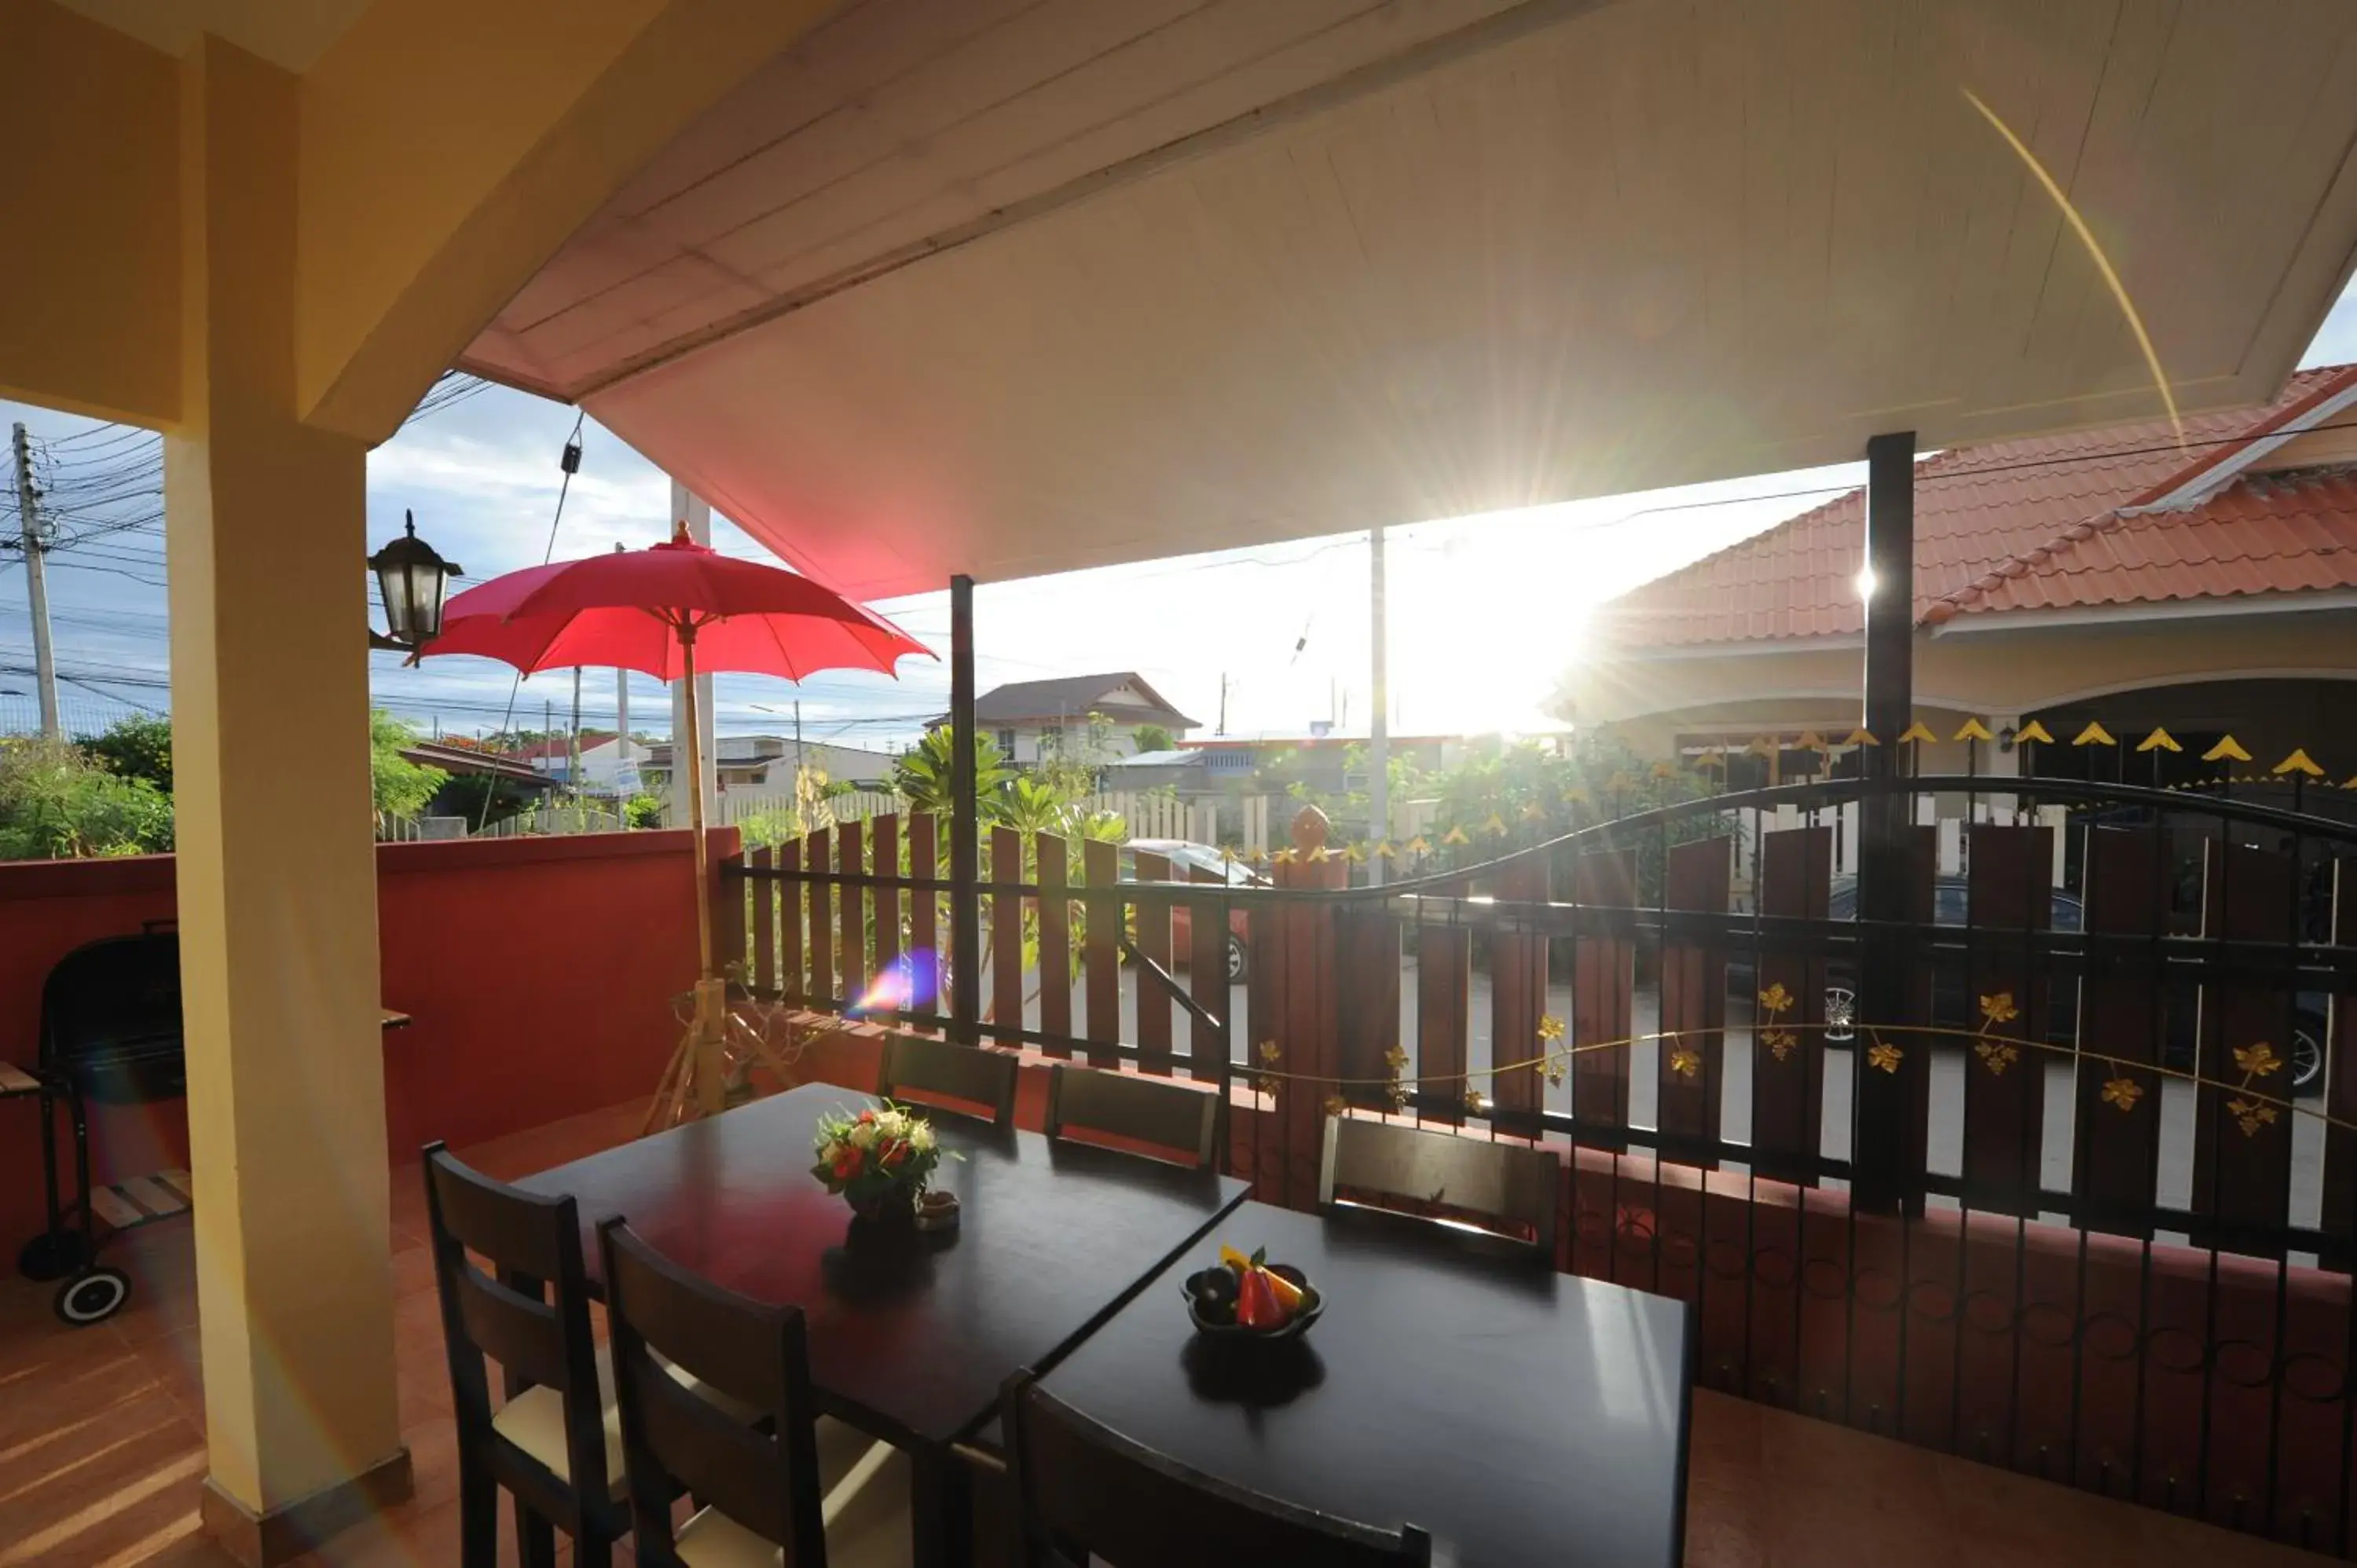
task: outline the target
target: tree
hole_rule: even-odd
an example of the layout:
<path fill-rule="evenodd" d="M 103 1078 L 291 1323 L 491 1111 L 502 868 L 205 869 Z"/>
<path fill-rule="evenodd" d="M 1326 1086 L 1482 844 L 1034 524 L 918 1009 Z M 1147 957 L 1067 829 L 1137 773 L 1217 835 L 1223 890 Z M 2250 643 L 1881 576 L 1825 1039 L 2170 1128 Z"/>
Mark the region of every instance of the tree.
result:
<path fill-rule="evenodd" d="M 952 729 L 945 725 L 929 731 L 919 744 L 895 760 L 895 786 L 914 811 L 948 813 L 954 808 Z M 987 735 L 977 736 L 974 750 L 975 779 L 980 815 L 985 820 L 995 820 L 1003 789 L 1012 773 L 995 740 Z"/>
<path fill-rule="evenodd" d="M 172 799 L 146 779 L 117 775 L 76 745 L 27 737 L 0 741 L 0 859 L 64 858 L 165 852 L 173 848 Z"/>
<path fill-rule="evenodd" d="M 172 732 L 169 719 L 162 715 L 133 714 L 120 719 L 98 736 L 76 737 L 80 747 L 120 778 L 145 779 L 167 795 L 173 790 Z"/>
<path fill-rule="evenodd" d="M 374 809 L 381 817 L 408 818 L 419 814 L 449 780 L 450 775 L 443 769 L 413 762 L 401 755 L 404 749 L 417 743 L 415 728 L 382 709 L 372 709 L 370 715 L 370 741 Z"/>
<path fill-rule="evenodd" d="M 1133 730 L 1131 736 L 1135 752 L 1142 754 L 1171 750 L 1177 746 L 1175 740 L 1168 727 L 1153 724 L 1145 724 Z"/>

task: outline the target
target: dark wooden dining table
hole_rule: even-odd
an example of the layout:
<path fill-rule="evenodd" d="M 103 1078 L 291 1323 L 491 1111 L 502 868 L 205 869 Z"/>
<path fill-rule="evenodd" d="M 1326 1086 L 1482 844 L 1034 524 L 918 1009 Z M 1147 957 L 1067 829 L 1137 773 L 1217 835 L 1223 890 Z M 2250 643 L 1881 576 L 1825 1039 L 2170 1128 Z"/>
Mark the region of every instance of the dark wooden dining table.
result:
<path fill-rule="evenodd" d="M 907 1450 L 912 1460 L 919 1563 L 958 1562 L 965 1552 L 966 1496 L 951 1446 L 993 1419 L 1001 1383 L 1017 1369 L 1048 1367 L 1243 1200 L 1245 1183 L 1129 1155 L 929 1112 L 946 1151 L 932 1185 L 959 1195 L 962 1223 L 951 1231 L 893 1239 L 853 1234 L 850 1211 L 812 1176 L 813 1134 L 823 1114 L 876 1104 L 871 1098 L 828 1085 L 809 1085 L 531 1176 L 520 1187 L 578 1198 L 594 1289 L 598 1288 L 594 1225 L 614 1213 L 681 1265 L 752 1298 L 804 1308 L 814 1390 L 825 1412 Z"/>
<path fill-rule="evenodd" d="M 1392 1530 L 1411 1522 L 1433 1535 L 1435 1562 L 1473 1568 L 1510 1564 L 1674 1565 L 1681 1560 L 1694 1331 L 1689 1305 L 1599 1281 L 1560 1274 L 1524 1250 L 1390 1216 L 1339 1211 L 1327 1219 L 1248 1202 L 1222 1223 L 1222 1238 L 1301 1268 L 1325 1296 L 1321 1317 L 1291 1344 L 1238 1345 L 1193 1334 L 1179 1282 L 1218 1261 L 1216 1241 L 1194 1244 L 1041 1380 L 1047 1391 L 1106 1426 L 1197 1471 L 1304 1507 Z"/>

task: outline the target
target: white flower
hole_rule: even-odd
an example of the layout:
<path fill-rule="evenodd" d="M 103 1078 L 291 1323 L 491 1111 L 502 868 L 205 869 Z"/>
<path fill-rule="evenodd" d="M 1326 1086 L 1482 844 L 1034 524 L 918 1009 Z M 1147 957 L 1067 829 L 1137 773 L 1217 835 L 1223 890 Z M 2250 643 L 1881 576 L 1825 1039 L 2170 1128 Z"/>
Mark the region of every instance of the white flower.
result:
<path fill-rule="evenodd" d="M 912 1149 L 919 1153 L 931 1152 L 935 1145 L 935 1132 L 930 1123 L 920 1122 L 910 1130 L 908 1140 Z"/>
<path fill-rule="evenodd" d="M 863 1150 L 869 1148 L 875 1142 L 877 1134 L 878 1123 L 858 1122 L 851 1126 L 846 1140 L 853 1147 Z"/>

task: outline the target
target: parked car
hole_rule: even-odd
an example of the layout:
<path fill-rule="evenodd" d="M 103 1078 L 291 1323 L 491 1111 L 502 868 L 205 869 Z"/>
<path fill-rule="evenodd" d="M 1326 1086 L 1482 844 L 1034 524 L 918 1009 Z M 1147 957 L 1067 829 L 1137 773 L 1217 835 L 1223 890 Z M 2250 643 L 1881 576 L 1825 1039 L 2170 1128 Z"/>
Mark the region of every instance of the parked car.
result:
<path fill-rule="evenodd" d="M 1200 870 L 1222 878 L 1231 887 L 1265 887 L 1271 880 L 1216 847 L 1183 840 L 1134 839 L 1123 846 L 1121 875 L 1124 880 L 1136 880 L 1135 855 L 1140 853 L 1162 856 L 1171 862 L 1173 879 L 1182 879 Z M 1232 984 L 1244 983 L 1249 972 L 1247 914 L 1242 908 L 1230 908 L 1226 956 L 1227 977 Z M 1192 952 L 1191 911 L 1185 904 L 1173 905 L 1171 921 L 1173 954 L 1180 965 L 1187 962 Z"/>
<path fill-rule="evenodd" d="M 2327 996 L 2321 993 L 2300 992 L 2295 999 L 2289 1051 L 2292 1090 L 2299 1094 L 2321 1092 L 2324 1066 L 2323 1042 L 2327 1037 Z M 2176 1071 L 2194 1071 L 2198 987 L 2172 984 L 2164 997 L 2163 1064 Z M 1856 1040 L 1857 976 L 1849 957 L 1828 960 L 1824 1009 L 1825 1043 L 1846 1047 Z M 1936 1028 L 1967 1030 L 1978 1027 L 1976 1010 L 1970 1004 L 1962 966 L 1952 961 L 1933 965 L 1932 1022 Z M 2068 1049 L 2076 1044 L 2078 977 L 2056 974 L 2047 1001 L 2047 1043 Z M 1933 918 L 1936 925 L 1963 927 L 1967 921 L 1968 885 L 1962 875 L 1942 875 L 1934 883 Z M 2073 934 L 2084 929 L 2084 908 L 2078 895 L 2058 888 L 2050 894 L 2050 929 Z M 1828 918 L 1838 920 L 1856 919 L 1857 893 L 1855 876 L 1836 877 L 1828 896 Z M 1729 978 L 1737 993 L 1749 993 L 1757 985 L 1749 952 L 1729 958 Z"/>

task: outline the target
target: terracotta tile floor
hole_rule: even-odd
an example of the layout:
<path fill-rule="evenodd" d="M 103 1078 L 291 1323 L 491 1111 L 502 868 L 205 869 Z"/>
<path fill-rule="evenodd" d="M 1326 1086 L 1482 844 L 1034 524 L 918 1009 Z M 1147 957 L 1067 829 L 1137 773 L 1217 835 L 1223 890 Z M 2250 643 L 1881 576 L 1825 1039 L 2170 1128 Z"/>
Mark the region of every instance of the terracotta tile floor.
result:
<path fill-rule="evenodd" d="M 2097 1568 L 2197 1562 L 2223 1568 L 2323 1561 L 2190 1522 L 1705 1391 L 1695 1396 L 1686 1563 L 1698 1568 L 1806 1568 L 1813 1563 L 1898 1568 Z M 0 1568 L 36 1563 L 91 1568 L 218 1568 L 230 1563 L 198 1530 L 197 1495 L 205 1465 L 189 1227 L 168 1222 L 116 1242 L 108 1256 L 135 1277 L 132 1300 L 114 1320 L 85 1330 L 63 1329 L 48 1312 L 49 1287 L 0 1281 Z M 456 1452 L 417 1173 L 413 1165 L 395 1174 L 393 1209 L 400 1417 L 415 1467 L 416 1497 L 306 1560 L 358 1568 L 414 1568 L 457 1563 Z M 642 1107 L 634 1103 L 544 1126 L 461 1153 L 494 1175 L 517 1176 L 632 1136 Z M 502 1505 L 501 1561 L 511 1562 L 514 1543 Z"/>

